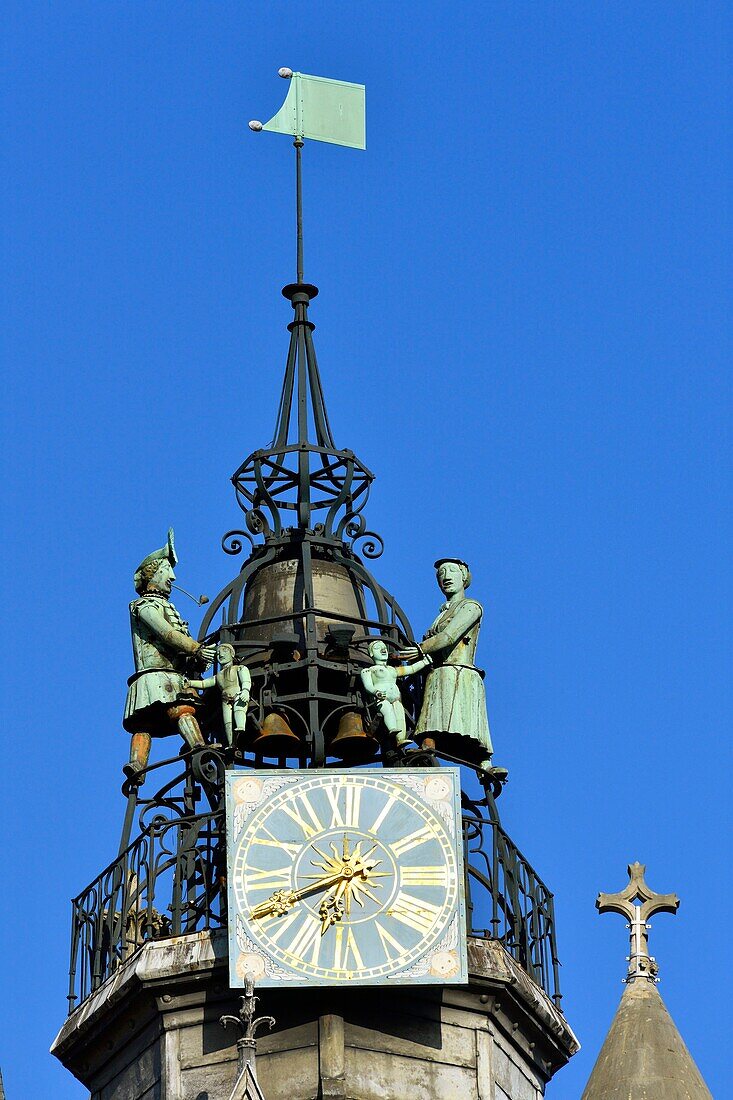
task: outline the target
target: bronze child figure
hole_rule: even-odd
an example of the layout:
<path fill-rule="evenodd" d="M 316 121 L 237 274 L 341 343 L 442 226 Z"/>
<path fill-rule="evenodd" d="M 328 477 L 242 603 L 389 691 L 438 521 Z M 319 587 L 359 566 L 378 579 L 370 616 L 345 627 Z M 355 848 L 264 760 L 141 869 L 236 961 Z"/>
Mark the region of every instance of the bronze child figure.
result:
<path fill-rule="evenodd" d="M 189 680 L 189 687 L 207 689 L 217 687 L 220 693 L 222 709 L 222 719 L 225 733 L 226 745 L 231 749 L 234 744 L 234 734 L 244 730 L 251 689 L 251 675 L 247 666 L 236 663 L 235 647 L 228 643 L 220 643 L 217 652 L 220 667 L 214 676 L 198 680 Z"/>
<path fill-rule="evenodd" d="M 397 682 L 398 678 L 414 674 L 421 671 L 433 662 L 431 658 L 426 656 L 411 664 L 394 667 L 387 664 L 388 652 L 386 644 L 380 639 L 376 639 L 369 644 L 368 650 L 374 664 L 362 670 L 361 679 L 365 692 L 375 699 L 386 728 L 390 734 L 395 735 L 397 747 L 401 746 L 409 740 L 407 733 L 405 712 Z"/>

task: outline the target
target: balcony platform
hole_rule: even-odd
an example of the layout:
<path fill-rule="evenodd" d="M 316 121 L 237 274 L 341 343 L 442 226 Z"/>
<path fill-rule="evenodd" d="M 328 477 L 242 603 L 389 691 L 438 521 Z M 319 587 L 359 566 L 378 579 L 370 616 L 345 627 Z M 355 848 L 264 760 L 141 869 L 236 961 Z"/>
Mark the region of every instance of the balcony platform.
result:
<path fill-rule="evenodd" d="M 273 1033 L 259 1037 L 257 1060 L 257 1077 L 267 1100 L 446 1100 L 539 1100 L 547 1083 L 580 1046 L 560 1010 L 497 940 L 468 937 L 469 981 L 466 987 L 374 988 L 347 990 L 261 991 L 260 1010 L 277 1018 Z M 219 1100 L 228 1096 L 236 1078 L 236 1038 L 219 1025 L 219 1016 L 237 1011 L 237 993 L 228 988 L 226 935 L 220 929 L 149 941 L 138 948 L 70 1015 L 53 1044 L 52 1052 L 91 1091 L 91 1100 Z"/>

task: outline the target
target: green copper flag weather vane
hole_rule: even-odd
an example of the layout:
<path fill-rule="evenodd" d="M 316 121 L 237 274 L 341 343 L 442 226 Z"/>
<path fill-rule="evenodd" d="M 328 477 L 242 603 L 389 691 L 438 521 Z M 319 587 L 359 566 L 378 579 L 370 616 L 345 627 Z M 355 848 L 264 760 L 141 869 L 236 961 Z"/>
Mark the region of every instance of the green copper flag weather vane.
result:
<path fill-rule="evenodd" d="M 285 101 L 279 111 L 265 124 L 254 120 L 248 124 L 255 133 L 263 130 L 292 135 L 296 153 L 297 283 L 303 283 L 302 185 L 301 166 L 301 152 L 305 138 L 361 149 L 366 149 L 365 130 L 365 86 L 296 72 L 282 67 L 278 72 L 279 76 L 291 82 Z"/>

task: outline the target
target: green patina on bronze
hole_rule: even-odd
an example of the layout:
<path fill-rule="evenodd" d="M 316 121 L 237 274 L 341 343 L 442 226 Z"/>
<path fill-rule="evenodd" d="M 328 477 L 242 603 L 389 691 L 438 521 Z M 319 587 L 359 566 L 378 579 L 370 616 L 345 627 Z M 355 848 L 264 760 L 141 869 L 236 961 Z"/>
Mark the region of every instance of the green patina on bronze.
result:
<path fill-rule="evenodd" d="M 130 604 L 130 622 L 135 671 L 129 680 L 123 723 L 124 728 L 132 734 L 130 758 L 124 772 L 132 779 L 145 770 L 149 758 L 151 738 L 178 732 L 190 748 L 202 747 L 205 743 L 194 713 L 198 698 L 187 677 L 202 673 L 215 657 L 215 646 L 202 644 L 191 636 L 186 622 L 169 599 L 175 577 L 173 568 L 178 561 L 174 546 L 174 532 L 170 527 L 166 545 L 146 556 L 135 571 L 134 585 L 139 597 Z"/>
<path fill-rule="evenodd" d="M 482 673 L 474 664 L 483 607 L 478 601 L 467 598 L 465 593 L 472 580 L 468 564 L 457 558 L 443 558 L 435 563 L 437 582 L 447 600 L 422 641 L 420 651 L 433 659 L 434 667 L 427 676 L 422 706 L 415 732 L 416 738 L 423 741 L 428 737 L 446 750 L 480 765 L 487 772 L 490 768 L 493 749 L 487 715 Z M 405 651 L 405 655 L 417 655 L 418 647 Z"/>
<path fill-rule="evenodd" d="M 388 649 L 383 639 L 376 639 L 369 644 L 369 653 L 375 663 L 361 671 L 361 682 L 367 697 L 374 699 L 387 731 L 395 737 L 397 747 L 405 744 L 408 740 L 405 711 L 397 681 L 400 678 L 416 674 L 432 664 L 431 658 L 424 656 L 419 660 L 411 664 L 392 667 L 388 665 Z"/>

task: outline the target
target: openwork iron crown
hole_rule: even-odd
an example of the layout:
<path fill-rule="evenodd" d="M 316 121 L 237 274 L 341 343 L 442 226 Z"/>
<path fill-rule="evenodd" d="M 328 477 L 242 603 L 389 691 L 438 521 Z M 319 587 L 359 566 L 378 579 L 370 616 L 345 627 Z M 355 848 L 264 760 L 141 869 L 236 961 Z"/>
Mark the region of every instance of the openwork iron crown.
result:
<path fill-rule="evenodd" d="M 296 318 L 289 324 L 290 339 L 285 372 L 273 439 L 269 445 L 250 454 L 232 476 L 238 502 L 245 514 L 246 532 L 229 532 L 224 538 L 224 549 L 237 553 L 236 536 L 243 535 L 254 545 L 254 536 L 277 537 L 290 525 L 339 543 L 371 534 L 372 545 L 365 545 L 363 551 L 367 557 L 381 553 L 381 539 L 366 531 L 361 512 L 366 503 L 374 475 L 350 450 L 337 448 L 330 427 L 312 334 L 315 325 L 307 317 L 308 305 L 319 291 L 311 284 L 299 282 L 285 287 L 283 293 L 293 306 Z"/>

